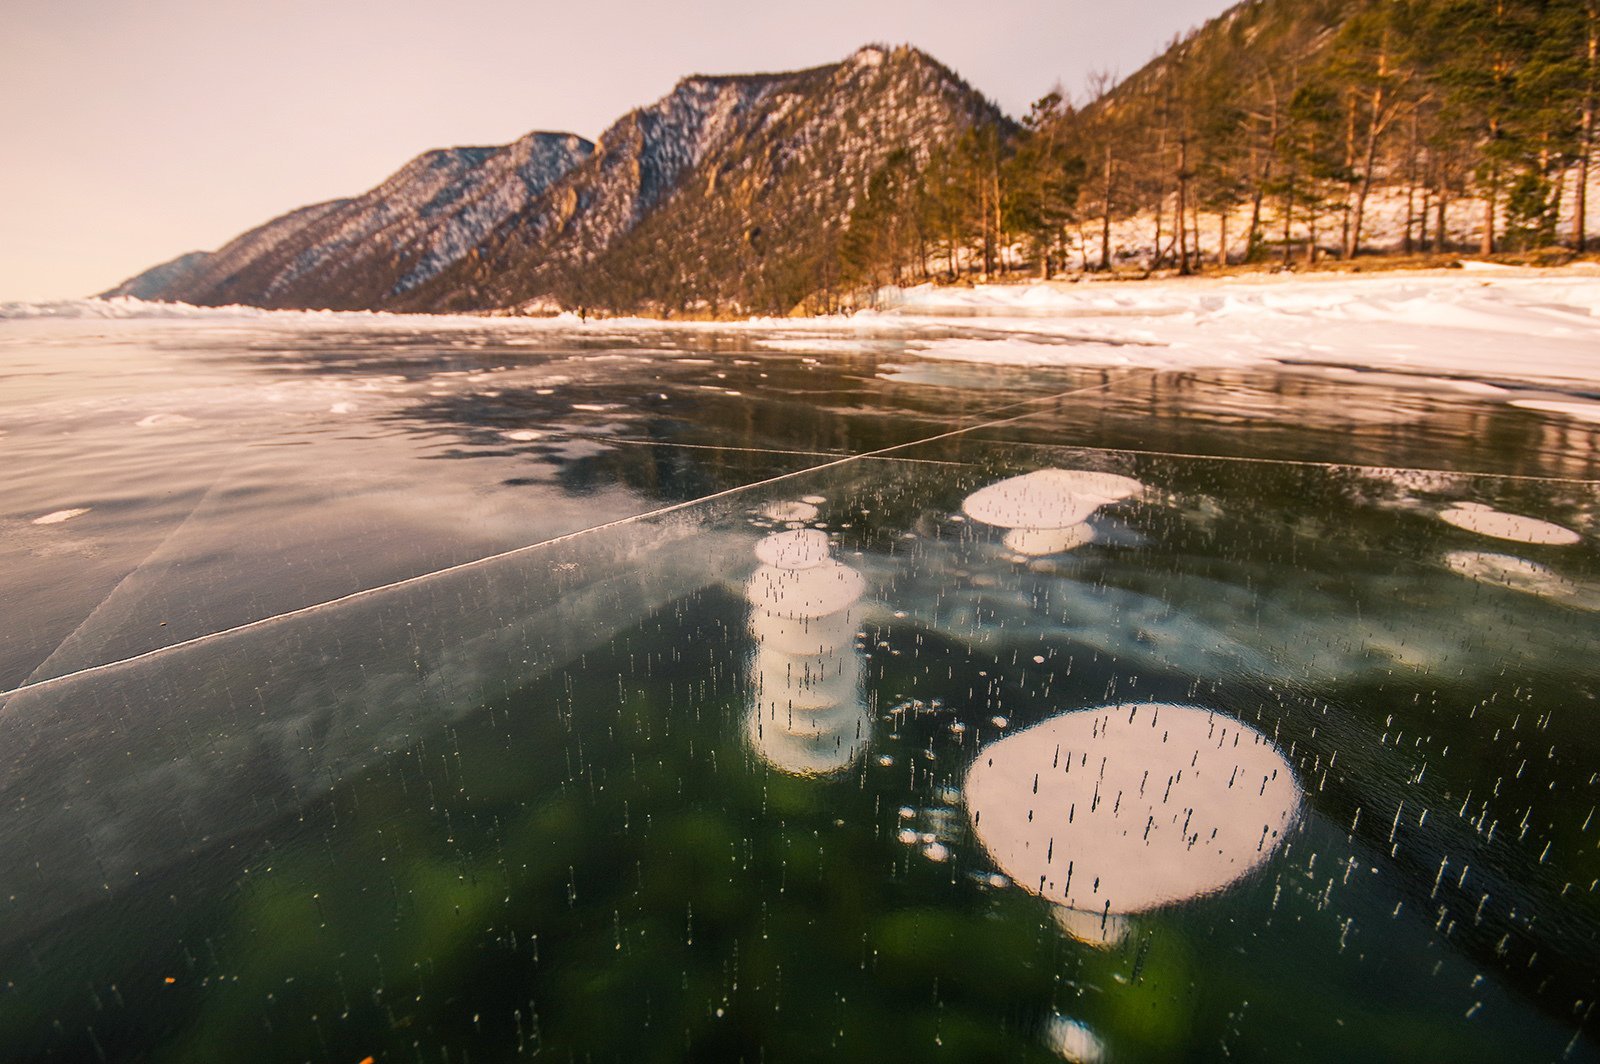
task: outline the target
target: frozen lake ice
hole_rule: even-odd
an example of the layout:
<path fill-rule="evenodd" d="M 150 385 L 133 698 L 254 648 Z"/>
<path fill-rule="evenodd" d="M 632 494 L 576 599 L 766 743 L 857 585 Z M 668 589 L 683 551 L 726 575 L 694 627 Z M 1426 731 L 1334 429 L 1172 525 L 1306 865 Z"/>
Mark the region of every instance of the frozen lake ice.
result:
<path fill-rule="evenodd" d="M 1600 664 L 1600 425 L 1505 393 L 1384 376 L 1286 372 L 1273 366 L 987 365 L 944 357 L 993 323 L 878 322 L 869 337 L 736 329 L 208 316 L 194 320 L 0 321 L 0 598 L 9 621 L 0 666 L 0 1061 L 68 1060 L 937 1059 L 1598 1059 L 1588 1017 L 1600 985 Z"/>

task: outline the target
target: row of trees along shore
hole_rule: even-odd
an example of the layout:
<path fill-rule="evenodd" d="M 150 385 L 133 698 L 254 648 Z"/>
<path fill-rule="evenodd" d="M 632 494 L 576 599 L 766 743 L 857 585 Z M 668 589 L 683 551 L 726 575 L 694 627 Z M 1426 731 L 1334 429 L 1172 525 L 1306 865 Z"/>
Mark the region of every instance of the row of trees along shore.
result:
<path fill-rule="evenodd" d="M 928 153 L 901 151 L 879 170 L 854 208 L 839 244 L 839 281 L 858 289 L 975 275 L 1112 269 L 1121 257 L 1187 274 L 1219 262 L 1317 261 L 1317 257 L 1472 250 L 1484 254 L 1563 248 L 1583 254 L 1595 245 L 1585 226 L 1600 85 L 1600 0 L 1252 0 L 1172 46 L 1162 58 L 1123 83 L 1094 78 L 1082 107 L 1055 92 L 1036 102 L 1019 127 L 973 127 L 960 140 Z M 1371 211 L 1380 196 L 1393 205 L 1392 223 L 1380 248 Z"/>

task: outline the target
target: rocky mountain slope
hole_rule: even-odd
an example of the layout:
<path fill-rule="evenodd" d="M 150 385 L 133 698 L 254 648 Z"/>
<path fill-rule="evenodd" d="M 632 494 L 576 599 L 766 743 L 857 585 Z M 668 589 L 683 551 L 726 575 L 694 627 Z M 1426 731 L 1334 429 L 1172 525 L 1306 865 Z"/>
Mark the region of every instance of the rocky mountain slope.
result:
<path fill-rule="evenodd" d="M 998 109 L 945 67 L 916 49 L 868 47 L 841 63 L 792 73 L 686 78 L 663 100 L 622 117 L 593 145 L 573 135 L 536 133 L 502 149 L 468 148 L 426 153 L 366 195 L 298 210 L 251 232 L 197 262 L 159 266 L 109 292 L 212 305 L 236 302 L 283 308 L 438 310 L 597 308 L 668 313 L 687 311 L 788 311 L 821 286 L 849 212 L 885 159 L 897 151 L 921 158 L 975 124 L 1010 126 Z"/>
<path fill-rule="evenodd" d="M 508 217 L 519 213 L 590 154 L 594 145 L 572 134 L 532 133 L 506 146 L 454 148 L 425 152 L 373 190 L 355 198 L 330 201 L 297 210 L 242 235 L 214 253 L 182 257 L 123 283 L 106 295 L 153 293 L 154 298 L 205 305 L 240 303 L 275 308 L 373 309 L 386 306 L 465 256 Z"/>

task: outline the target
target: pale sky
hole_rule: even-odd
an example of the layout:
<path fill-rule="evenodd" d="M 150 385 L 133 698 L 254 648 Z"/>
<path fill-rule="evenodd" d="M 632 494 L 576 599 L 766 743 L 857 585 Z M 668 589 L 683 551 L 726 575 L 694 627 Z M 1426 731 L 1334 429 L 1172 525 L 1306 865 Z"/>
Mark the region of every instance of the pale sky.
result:
<path fill-rule="evenodd" d="M 911 43 L 936 56 L 1015 116 L 1058 81 L 1076 93 L 1094 69 L 1130 74 L 1176 34 L 1221 12 L 1230 0 L 711 0 L 386 0 L 0 0 L 0 300 L 66 298 L 90 294 L 184 251 L 215 248 L 242 231 L 297 206 L 367 190 L 422 150 L 453 145 L 504 143 L 534 129 L 575 132 L 592 139 L 624 112 L 662 97 L 683 75 L 795 69 L 839 60 L 866 42 Z"/>

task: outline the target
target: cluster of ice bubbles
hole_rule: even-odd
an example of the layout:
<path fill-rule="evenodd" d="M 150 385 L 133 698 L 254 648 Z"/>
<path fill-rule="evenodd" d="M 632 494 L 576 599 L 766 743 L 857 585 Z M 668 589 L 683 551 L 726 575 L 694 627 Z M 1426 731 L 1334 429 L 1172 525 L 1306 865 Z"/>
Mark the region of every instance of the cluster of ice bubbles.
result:
<path fill-rule="evenodd" d="M 820 529 L 800 528 L 774 533 L 757 542 L 755 552 L 759 565 L 746 584 L 746 595 L 752 606 L 749 623 L 758 647 L 752 667 L 754 695 L 747 723 L 750 740 L 761 757 L 785 772 L 801 775 L 826 775 L 845 769 L 864 751 L 873 723 L 860 695 L 861 663 L 855 649 L 857 606 L 867 587 L 862 574 L 833 558 L 828 534 Z M 815 517 L 815 503 L 804 503 Z"/>
<path fill-rule="evenodd" d="M 800 500 L 769 503 L 760 516 L 788 527 L 759 540 L 754 550 L 759 565 L 746 584 L 746 596 L 751 604 L 750 627 L 758 648 L 751 671 L 754 695 L 747 725 L 754 749 L 771 764 L 792 774 L 823 775 L 844 770 L 864 751 L 873 722 L 861 696 L 861 662 L 854 646 L 859 620 L 857 607 L 867 587 L 861 574 L 833 557 L 830 538 L 823 529 L 803 526 L 819 517 L 822 496 L 807 496 Z M 1100 507 L 1141 494 L 1145 487 L 1136 480 L 1114 474 L 1078 470 L 1044 469 L 989 485 L 966 498 L 962 510 L 974 520 L 1006 529 L 1005 543 L 1013 552 L 1036 557 L 1069 550 L 1093 540 L 1088 520 Z"/>
<path fill-rule="evenodd" d="M 1007 880 L 1048 902 L 1059 928 L 1080 941 L 1105 948 L 1126 939 L 1137 915 L 1223 892 L 1264 865 L 1281 846 L 1300 814 L 1304 794 L 1289 763 L 1269 737 L 1226 714 L 1202 706 L 1143 702 L 1071 710 L 989 743 L 970 762 L 960 794 L 976 841 Z M 864 751 L 873 723 L 861 697 L 861 664 L 854 645 L 865 582 L 859 573 L 835 559 L 827 532 L 801 524 L 817 518 L 816 500 L 772 507 L 766 517 L 789 525 L 756 544 L 758 567 L 746 586 L 757 651 L 749 736 L 760 754 L 787 773 L 830 774 L 849 766 Z M 1090 520 L 1102 507 L 1146 494 L 1145 485 L 1124 475 L 1078 470 L 1043 469 L 988 485 L 968 496 L 960 507 L 967 519 L 1004 530 L 1003 545 L 1014 554 L 1037 557 L 1073 550 L 1094 541 Z M 1579 595 L 1551 570 L 1522 558 L 1476 551 L 1452 551 L 1445 564 L 1463 576 L 1576 602 Z M 1469 533 L 1555 547 L 1579 543 L 1579 533 L 1555 524 L 1470 503 L 1456 503 L 1438 515 Z M 1067 1059 L 1097 1060 L 1105 1051 L 1092 1029 L 1057 1014 L 1044 1033 L 1054 1048 Z"/>

